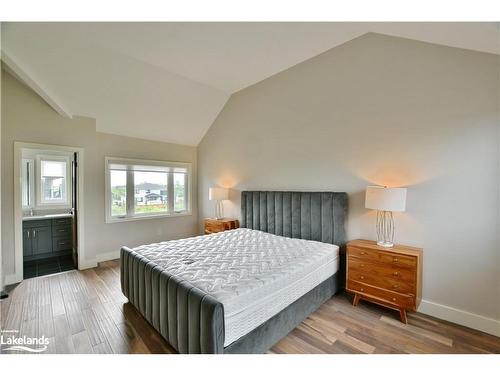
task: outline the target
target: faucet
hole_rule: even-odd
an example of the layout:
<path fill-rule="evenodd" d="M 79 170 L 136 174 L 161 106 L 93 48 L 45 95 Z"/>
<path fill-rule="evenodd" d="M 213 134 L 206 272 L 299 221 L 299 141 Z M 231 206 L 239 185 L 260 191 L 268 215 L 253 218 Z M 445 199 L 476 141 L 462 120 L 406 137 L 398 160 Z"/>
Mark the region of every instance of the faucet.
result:
<path fill-rule="evenodd" d="M 30 213 L 29 211 L 30 216 L 34 216 L 34 213 L 33 208 L 30 208 Z"/>

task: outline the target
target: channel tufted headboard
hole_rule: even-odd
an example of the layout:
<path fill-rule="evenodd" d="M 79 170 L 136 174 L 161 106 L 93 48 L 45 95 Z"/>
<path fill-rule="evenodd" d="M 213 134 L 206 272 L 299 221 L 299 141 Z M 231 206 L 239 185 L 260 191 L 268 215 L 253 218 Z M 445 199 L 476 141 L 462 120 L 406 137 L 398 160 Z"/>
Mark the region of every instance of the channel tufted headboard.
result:
<path fill-rule="evenodd" d="M 259 230 L 287 237 L 306 239 L 335 244 L 342 247 L 345 243 L 345 222 L 347 211 L 347 194 L 343 192 L 296 192 L 274 191 L 241 191 L 241 227 Z"/>

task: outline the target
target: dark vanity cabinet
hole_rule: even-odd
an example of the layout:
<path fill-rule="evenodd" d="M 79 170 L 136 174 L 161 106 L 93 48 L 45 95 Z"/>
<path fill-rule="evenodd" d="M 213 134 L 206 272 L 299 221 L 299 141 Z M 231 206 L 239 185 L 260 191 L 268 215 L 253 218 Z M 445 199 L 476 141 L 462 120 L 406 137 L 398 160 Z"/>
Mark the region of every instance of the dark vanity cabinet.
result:
<path fill-rule="evenodd" d="M 33 255 L 37 255 L 44 254 L 52 252 L 52 234 L 50 226 L 43 226 L 45 227 L 34 228 L 33 230 L 32 245 L 32 249 Z"/>
<path fill-rule="evenodd" d="M 48 254 L 52 252 L 52 229 L 51 220 L 34 220 L 23 222 L 23 252 L 25 257 L 30 257 L 37 256 L 41 254 Z"/>
<path fill-rule="evenodd" d="M 23 222 L 23 253 L 24 257 L 28 257 L 33 255 L 32 248 L 32 243 L 31 238 L 33 233 L 31 228 L 26 228 Z"/>
<path fill-rule="evenodd" d="M 73 243 L 72 224 L 72 218 L 59 218 L 55 219 L 28 220 L 23 222 L 23 252 L 25 260 L 38 259 L 48 257 L 61 255 L 71 252 Z"/>
<path fill-rule="evenodd" d="M 73 237 L 72 218 L 60 218 L 56 219 L 52 219 L 52 252 L 57 253 L 72 250 L 73 244 Z"/>

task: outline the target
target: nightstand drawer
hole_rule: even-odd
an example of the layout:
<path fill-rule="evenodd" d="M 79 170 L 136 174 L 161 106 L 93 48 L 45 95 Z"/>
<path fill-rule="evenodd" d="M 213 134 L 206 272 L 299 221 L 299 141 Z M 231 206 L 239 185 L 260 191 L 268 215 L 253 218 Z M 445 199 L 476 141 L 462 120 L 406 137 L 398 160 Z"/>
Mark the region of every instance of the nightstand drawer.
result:
<path fill-rule="evenodd" d="M 206 222 L 205 225 L 206 229 L 216 229 L 214 230 L 220 229 L 224 229 L 225 225 L 225 223 L 224 222 L 208 221 L 210 222 Z"/>
<path fill-rule="evenodd" d="M 348 279 L 348 289 L 354 292 L 359 293 L 367 297 L 372 298 L 396 306 L 411 309 L 415 309 L 415 300 L 414 296 L 406 295 L 384 289 L 379 288 L 355 281 Z"/>
<path fill-rule="evenodd" d="M 205 225 L 205 233 L 208 234 L 220 232 L 226 230 L 225 226 L 222 224 L 209 224 Z"/>
<path fill-rule="evenodd" d="M 411 269 L 403 267 L 396 265 L 390 265 L 382 264 L 374 262 L 368 262 L 355 258 L 350 258 L 348 264 L 348 272 L 357 271 L 378 277 L 382 277 L 389 278 L 396 282 L 400 282 L 399 281 L 414 285 L 416 282 L 416 269 Z"/>
<path fill-rule="evenodd" d="M 204 231 L 205 234 L 211 234 L 221 232 L 225 230 L 222 228 L 218 229 L 210 228 L 206 228 Z"/>
<path fill-rule="evenodd" d="M 381 288 L 405 294 L 415 294 L 415 285 L 412 283 L 408 283 L 401 280 L 394 280 L 393 278 L 376 275 L 364 272 L 357 271 L 349 269 L 349 280 L 357 281 Z"/>
<path fill-rule="evenodd" d="M 238 220 L 234 219 L 223 219 L 219 220 L 213 219 L 205 219 L 204 222 L 204 232 L 205 234 L 209 234 L 221 232 L 226 230 L 235 229 L 239 227 L 239 223 Z"/>
<path fill-rule="evenodd" d="M 350 246 L 347 249 L 349 257 L 355 257 L 365 261 L 378 261 L 379 259 L 379 254 L 377 250 L 365 249 L 361 249 L 356 247 Z"/>
<path fill-rule="evenodd" d="M 384 263 L 396 265 L 406 267 L 412 267 L 412 268 L 416 267 L 417 262 L 417 258 L 415 257 L 398 254 L 391 254 L 383 252 L 381 252 L 380 255 L 380 261 Z"/>
<path fill-rule="evenodd" d="M 353 246 L 348 246 L 348 253 L 349 257 L 357 258 L 366 262 L 369 261 L 380 262 L 405 267 L 415 267 L 417 263 L 416 257 L 398 254 L 391 254 L 391 253 L 379 250 L 367 249 L 358 248 Z"/>

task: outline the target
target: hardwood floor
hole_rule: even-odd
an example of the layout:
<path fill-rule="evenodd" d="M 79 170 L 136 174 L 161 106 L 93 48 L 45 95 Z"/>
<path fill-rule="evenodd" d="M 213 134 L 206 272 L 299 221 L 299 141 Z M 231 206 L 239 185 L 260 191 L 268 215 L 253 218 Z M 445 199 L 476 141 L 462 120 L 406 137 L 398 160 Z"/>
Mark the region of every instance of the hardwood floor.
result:
<path fill-rule="evenodd" d="M 130 304 L 120 291 L 119 270 L 119 261 L 102 262 L 98 268 L 81 271 L 75 271 L 25 280 L 12 290 L 9 298 L 0 302 L 0 329 L 13 331 L 11 335 L 37 337 L 43 335 L 49 339 L 48 353 L 171 353 L 175 352 Z M 341 294 L 328 301 L 286 337 L 274 346 L 268 353 L 500 353 L 500 338 L 417 313 L 408 315 L 408 326 L 399 322 L 397 312 L 362 302 L 356 307 L 351 306 L 351 296 Z M 2 353 L 11 353 L 3 346 Z"/>

